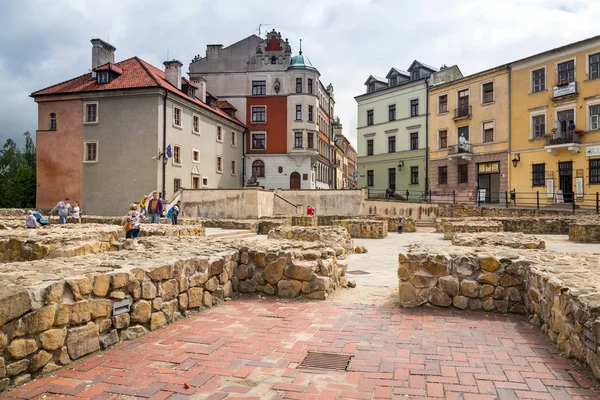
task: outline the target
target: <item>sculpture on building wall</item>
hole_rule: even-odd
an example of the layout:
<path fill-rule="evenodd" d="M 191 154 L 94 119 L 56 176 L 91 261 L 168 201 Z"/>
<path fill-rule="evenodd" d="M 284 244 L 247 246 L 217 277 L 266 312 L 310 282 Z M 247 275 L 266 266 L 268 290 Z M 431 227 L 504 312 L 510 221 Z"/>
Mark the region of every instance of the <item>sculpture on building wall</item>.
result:
<path fill-rule="evenodd" d="M 279 93 L 280 89 L 280 82 L 278 78 L 277 77 L 274 83 L 274 89 L 277 94 Z"/>

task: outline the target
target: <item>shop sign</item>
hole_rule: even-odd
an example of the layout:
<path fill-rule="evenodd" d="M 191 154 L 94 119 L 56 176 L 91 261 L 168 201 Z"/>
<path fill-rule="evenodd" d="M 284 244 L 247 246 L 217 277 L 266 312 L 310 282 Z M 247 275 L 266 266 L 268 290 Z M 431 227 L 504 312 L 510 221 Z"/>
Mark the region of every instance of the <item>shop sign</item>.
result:
<path fill-rule="evenodd" d="M 586 148 L 586 156 L 590 157 L 595 156 L 600 156 L 600 146 L 591 146 Z"/>
<path fill-rule="evenodd" d="M 554 196 L 553 179 L 547 179 L 546 184 L 547 194 L 547 198 L 553 198 Z"/>
<path fill-rule="evenodd" d="M 482 163 L 478 164 L 478 173 L 481 174 L 495 174 L 500 173 L 499 168 L 500 170 L 499 163 L 500 162 L 493 162 L 491 163 Z"/>
<path fill-rule="evenodd" d="M 577 177 L 576 180 L 576 197 L 580 198 L 584 196 L 583 190 L 584 186 L 584 184 L 583 177 Z"/>

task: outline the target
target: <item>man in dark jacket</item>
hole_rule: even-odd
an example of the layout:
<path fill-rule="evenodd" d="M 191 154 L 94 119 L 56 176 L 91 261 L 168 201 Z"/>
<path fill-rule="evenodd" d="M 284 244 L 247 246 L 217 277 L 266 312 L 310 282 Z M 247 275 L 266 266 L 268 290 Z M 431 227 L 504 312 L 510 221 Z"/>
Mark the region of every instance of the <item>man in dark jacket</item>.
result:
<path fill-rule="evenodd" d="M 161 216 L 163 212 L 163 204 L 162 200 L 158 196 L 158 192 L 152 192 L 152 197 L 149 201 L 147 207 L 148 219 L 150 223 L 160 224 Z"/>

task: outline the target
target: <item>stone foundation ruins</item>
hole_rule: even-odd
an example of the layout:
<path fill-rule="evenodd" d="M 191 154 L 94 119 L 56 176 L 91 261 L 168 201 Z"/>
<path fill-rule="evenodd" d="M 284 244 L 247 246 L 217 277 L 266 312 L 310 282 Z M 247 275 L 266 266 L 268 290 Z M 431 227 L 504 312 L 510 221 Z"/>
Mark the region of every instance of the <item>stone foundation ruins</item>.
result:
<path fill-rule="evenodd" d="M 342 227 L 347 230 L 352 238 L 381 239 L 387 237 L 388 231 L 388 222 L 379 220 L 355 219 L 344 219 L 346 220 L 335 221 L 333 222 L 334 226 Z"/>
<path fill-rule="evenodd" d="M 473 243 L 472 237 L 457 234 L 453 240 L 459 241 L 461 237 L 476 247 L 414 246 L 407 252 L 399 255 L 399 300 L 401 306 L 412 307 L 424 305 L 494 312 L 527 314 L 531 322 L 536 325 L 568 356 L 576 358 L 591 368 L 596 377 L 600 378 L 600 357 L 597 342 L 600 337 L 600 294 L 597 289 L 600 278 L 600 254 L 564 254 L 541 250 L 526 250 L 503 247 L 491 247 L 489 241 L 484 238 L 481 243 Z M 532 238 L 528 238 L 529 242 L 536 243 Z"/>
<path fill-rule="evenodd" d="M 474 247 L 489 246 L 502 246 L 521 249 L 546 249 L 545 241 L 534 236 L 520 233 L 485 232 L 480 232 L 478 233 L 454 233 L 451 239 L 453 245 L 460 246 Z"/>
<path fill-rule="evenodd" d="M 192 311 L 214 306 L 238 293 L 257 293 L 285 298 L 325 299 L 335 288 L 347 286 L 346 266 L 339 261 L 354 248 L 348 231 L 338 227 L 318 228 L 289 227 L 279 220 L 268 222 L 278 227 L 269 234 L 269 239 L 257 242 L 206 238 L 204 227 L 199 223 L 187 225 L 142 225 L 142 238 L 135 241 L 125 239 L 119 219 L 101 217 L 102 225 L 89 224 L 57 226 L 34 230 L 16 229 L 0 232 L 0 253 L 4 260 L 0 267 L 0 390 L 23 383 L 42 374 L 49 373 L 83 356 L 108 347 L 122 340 L 134 339 L 186 316 Z M 251 227 L 247 224 L 241 227 L 259 230 L 260 222 Z M 223 223 L 238 227 L 237 221 Z"/>

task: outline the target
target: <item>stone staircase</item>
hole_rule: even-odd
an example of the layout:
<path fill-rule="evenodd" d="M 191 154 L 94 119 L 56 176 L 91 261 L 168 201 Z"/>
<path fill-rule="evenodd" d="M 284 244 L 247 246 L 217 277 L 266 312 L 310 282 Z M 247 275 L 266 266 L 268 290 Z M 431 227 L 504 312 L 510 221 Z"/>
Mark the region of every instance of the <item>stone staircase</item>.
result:
<path fill-rule="evenodd" d="M 436 222 L 434 221 L 423 221 L 419 220 L 418 222 L 417 220 L 417 229 L 422 228 L 436 228 Z"/>
<path fill-rule="evenodd" d="M 250 230 L 240 229 L 230 229 L 224 230 L 223 229 L 213 232 L 206 232 L 206 237 L 210 238 L 227 239 L 244 239 L 253 238 L 257 237 L 257 233 Z"/>

